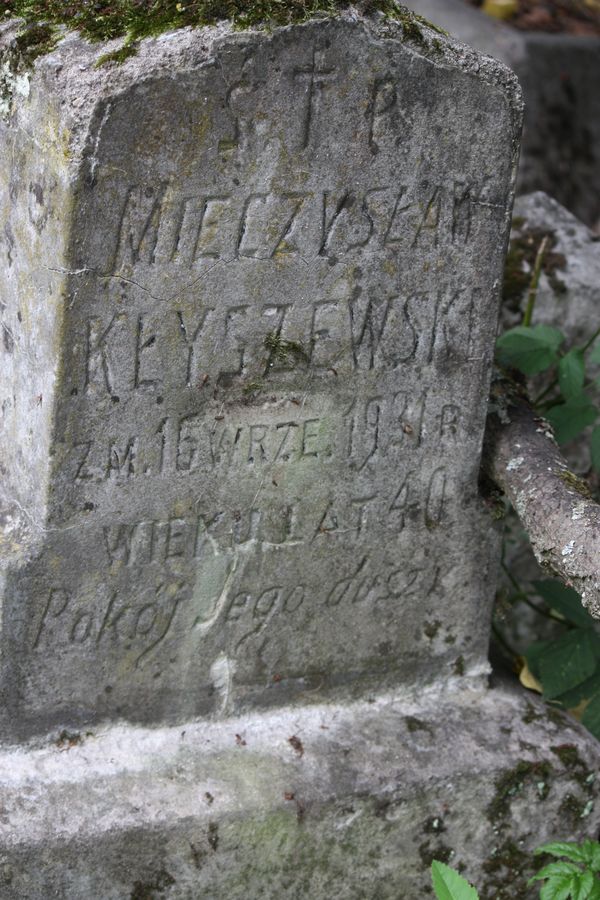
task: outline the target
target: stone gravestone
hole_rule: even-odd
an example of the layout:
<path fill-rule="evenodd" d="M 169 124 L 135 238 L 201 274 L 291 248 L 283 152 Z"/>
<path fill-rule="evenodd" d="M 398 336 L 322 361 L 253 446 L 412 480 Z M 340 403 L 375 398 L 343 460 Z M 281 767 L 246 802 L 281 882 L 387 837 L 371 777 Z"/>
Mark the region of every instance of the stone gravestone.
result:
<path fill-rule="evenodd" d="M 414 787 L 427 767 L 413 748 L 401 775 L 393 751 L 393 712 L 382 702 L 387 691 L 405 699 L 453 683 L 473 697 L 483 690 L 497 542 L 476 487 L 522 111 L 515 77 L 404 14 L 403 23 L 353 14 L 300 27 L 233 34 L 228 26 L 169 34 L 143 45 L 122 67 L 94 65 L 104 50 L 69 34 L 33 73 L 6 75 L 6 121 L 2 127 L 2 734 L 8 743 L 51 734 L 47 750 L 18 750 L 7 808 L 15 847 L 9 882 L 15 896 L 44 896 L 50 885 L 69 896 L 150 896 L 139 891 L 173 891 L 177 883 L 207 885 L 215 896 L 237 896 L 238 884 L 256 884 L 247 896 L 282 895 L 284 882 L 256 888 L 281 862 L 234 862 L 236 845 L 258 850 L 233 831 L 228 851 L 221 818 L 243 810 L 254 823 L 252 785 L 292 848 L 299 828 L 318 841 L 317 826 L 306 830 L 307 803 L 385 793 L 400 779 Z M 518 700 L 481 701 L 490 734 L 471 710 L 472 732 L 459 738 L 473 753 L 518 713 Z M 334 749 L 342 734 L 354 730 L 358 757 L 344 771 L 366 771 L 325 789 L 327 766 L 344 767 Z M 404 710 L 429 752 L 438 746 L 430 700 Z M 70 806 L 49 850 L 35 828 L 54 798 Z M 50 874 L 22 882 L 24 846 L 38 845 Z M 395 867 L 393 894 L 415 889 L 415 863 Z M 332 872 L 326 878 L 357 896 L 358 872 Z M 447 702 L 455 735 L 468 730 L 467 713 Z M 217 877 L 205 855 L 221 853 L 229 874 Z M 183 796 L 189 785 L 205 784 L 193 809 Z M 23 785 L 36 797 L 35 809 L 23 812 Z M 301 775 L 308 746 L 321 747 Z M 324 707 L 337 725 L 315 724 Z M 488 749 L 487 777 L 501 761 Z M 454 753 L 440 767 L 451 778 Z M 136 755 L 142 760 L 136 776 L 128 768 Z M 385 749 L 380 778 L 373 760 Z M 376 726 L 368 700 L 379 703 Z"/>

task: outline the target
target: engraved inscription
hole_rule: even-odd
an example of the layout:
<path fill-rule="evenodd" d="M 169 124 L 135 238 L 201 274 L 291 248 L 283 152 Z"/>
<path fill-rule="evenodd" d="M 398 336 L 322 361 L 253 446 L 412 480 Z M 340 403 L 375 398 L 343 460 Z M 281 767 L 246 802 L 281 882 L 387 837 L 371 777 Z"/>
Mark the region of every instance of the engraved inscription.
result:
<path fill-rule="evenodd" d="M 321 94 L 324 88 L 335 80 L 335 69 L 326 67 L 323 61 L 323 53 L 313 48 L 311 64 L 305 68 L 297 68 L 294 72 L 294 79 L 304 86 L 306 95 L 305 108 L 301 131 L 300 148 L 305 150 L 309 147 L 320 103 Z"/>
<path fill-rule="evenodd" d="M 115 274 L 139 264 L 147 266 L 172 264 L 191 269 L 204 261 L 247 259 L 272 259 L 284 252 L 291 256 L 310 257 L 315 255 L 344 257 L 350 254 L 381 251 L 388 247 L 410 250 L 420 246 L 465 245 L 471 235 L 474 222 L 485 220 L 504 208 L 494 200 L 494 186 L 487 176 L 481 181 L 459 178 L 441 184 L 422 180 L 400 184 L 376 184 L 364 190 L 347 189 L 254 193 L 247 196 L 225 193 L 178 197 L 175 184 L 157 188 L 140 186 L 131 187 L 124 198 L 111 269 Z"/>
<path fill-rule="evenodd" d="M 478 355 L 473 324 L 480 300 L 479 292 L 464 289 L 428 291 L 400 294 L 357 287 L 345 296 L 329 299 L 309 300 L 301 306 L 286 302 L 262 304 L 241 303 L 220 309 L 200 302 L 196 311 L 168 308 L 153 318 L 125 313 L 104 318 L 95 315 L 87 321 L 80 381 L 83 395 L 120 397 L 129 393 L 198 386 L 199 379 L 229 386 L 234 378 L 243 386 L 245 379 L 262 378 L 274 371 L 296 371 L 309 368 L 318 376 L 328 378 L 341 367 L 355 371 L 394 370 L 408 363 L 434 365 L 448 361 L 468 363 Z M 267 347 L 269 335 L 285 341 L 293 340 L 303 351 L 293 356 L 276 357 Z"/>
<path fill-rule="evenodd" d="M 152 591 L 153 596 L 137 603 L 123 597 L 117 592 L 112 593 L 103 605 L 92 607 L 82 606 L 70 592 L 62 588 L 55 588 L 50 591 L 35 631 L 33 649 L 41 649 L 47 644 L 56 643 L 60 635 L 65 642 L 73 646 L 94 645 L 100 648 L 126 645 L 135 648 L 134 666 L 139 666 L 169 635 L 180 604 L 189 596 L 189 588 L 184 582 L 160 582 Z"/>

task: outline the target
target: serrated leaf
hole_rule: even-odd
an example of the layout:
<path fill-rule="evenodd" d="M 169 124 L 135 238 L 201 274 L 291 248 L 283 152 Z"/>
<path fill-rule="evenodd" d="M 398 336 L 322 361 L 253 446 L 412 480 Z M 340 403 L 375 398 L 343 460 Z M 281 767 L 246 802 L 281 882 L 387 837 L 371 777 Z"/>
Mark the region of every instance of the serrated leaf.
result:
<path fill-rule="evenodd" d="M 539 676 L 544 689 L 544 696 L 548 699 L 554 699 L 587 680 L 595 672 L 597 663 L 596 648 L 593 632 L 577 628 L 566 633 L 550 643 L 539 657 Z"/>
<path fill-rule="evenodd" d="M 582 724 L 597 738 L 600 739 L 600 691 L 592 697 L 583 714 L 581 720 Z M 600 871 L 599 867 L 596 871 Z"/>
<path fill-rule="evenodd" d="M 569 881 L 565 882 L 564 878 L 560 878 L 550 880 L 543 885 L 540 892 L 540 900 L 569 900 L 571 897 L 571 885 Z"/>
<path fill-rule="evenodd" d="M 600 872 L 600 843 L 591 839 L 587 839 L 582 842 L 581 847 L 585 860 L 586 865 L 594 872 Z M 600 881 L 598 881 L 598 886 L 600 889 Z"/>
<path fill-rule="evenodd" d="M 554 406 L 545 413 L 545 417 L 553 428 L 558 444 L 566 443 L 575 438 L 587 427 L 596 421 L 598 414 L 598 410 L 585 394 L 581 394 L 577 400 Z"/>
<path fill-rule="evenodd" d="M 476 890 L 457 872 L 446 865 L 438 861 L 433 861 L 431 868 L 431 872 L 434 890 L 438 900 L 479 900 Z"/>
<path fill-rule="evenodd" d="M 572 588 L 566 586 L 555 580 L 547 579 L 532 582 L 535 590 L 549 606 L 558 612 L 571 622 L 582 627 L 593 626 L 595 621 L 583 606 L 579 593 Z"/>
<path fill-rule="evenodd" d="M 558 350 L 564 339 L 563 334 L 557 329 L 544 325 L 531 326 L 518 326 L 504 333 L 497 341 L 498 356 L 502 364 L 516 368 L 527 375 L 537 374 L 549 368 L 558 358 Z"/>
<path fill-rule="evenodd" d="M 540 900 L 566 900 L 570 898 L 574 900 L 588 900 L 595 887 L 595 880 L 593 875 L 589 870 L 583 871 L 572 863 L 552 863 L 530 880 L 529 884 L 538 880 L 548 879 L 541 889 L 540 894 Z M 562 865 L 563 871 L 558 870 Z"/>
<path fill-rule="evenodd" d="M 591 461 L 594 468 L 597 472 L 600 472 L 600 427 L 596 426 L 593 430 L 591 436 Z"/>
<path fill-rule="evenodd" d="M 560 390 L 565 400 L 569 401 L 577 399 L 582 394 L 585 376 L 585 364 L 583 351 L 579 349 L 572 349 L 565 356 L 561 358 L 558 364 L 558 374 Z"/>
<path fill-rule="evenodd" d="M 594 888 L 594 884 L 595 880 L 593 874 L 588 869 L 576 878 L 576 883 L 571 890 L 572 900 L 588 900 Z"/>
<path fill-rule="evenodd" d="M 537 848 L 534 852 L 534 855 L 548 855 L 560 858 L 565 858 L 576 863 L 588 863 L 589 855 L 582 844 L 575 842 L 551 842 Z"/>
<path fill-rule="evenodd" d="M 548 878 L 563 877 L 567 876 L 572 877 L 581 873 L 582 869 L 573 862 L 559 861 L 550 863 L 544 867 L 529 880 L 530 884 L 536 881 L 544 880 Z"/>

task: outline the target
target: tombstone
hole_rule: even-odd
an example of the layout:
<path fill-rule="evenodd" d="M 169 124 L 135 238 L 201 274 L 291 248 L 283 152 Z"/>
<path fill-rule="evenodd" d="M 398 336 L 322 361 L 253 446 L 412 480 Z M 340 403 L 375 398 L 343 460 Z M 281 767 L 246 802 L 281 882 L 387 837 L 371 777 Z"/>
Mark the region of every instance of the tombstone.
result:
<path fill-rule="evenodd" d="M 589 772 L 595 744 L 574 724 L 547 722 L 544 708 L 504 689 L 487 692 L 487 645 L 499 541 L 478 491 L 478 472 L 522 108 L 516 79 L 501 65 L 449 40 L 405 12 L 397 20 L 347 14 L 275 31 L 185 30 L 147 41 L 122 66 L 95 65 L 106 49 L 70 34 L 30 72 L 8 74 L 2 137 L 2 329 L 2 733 L 5 810 L 5 896 L 192 896 L 298 896 L 328 896 L 332 885 L 345 896 L 411 896 L 425 888 L 430 857 L 461 858 L 476 877 L 491 851 L 490 834 L 521 835 L 526 809 L 513 809 L 498 784 L 518 770 L 521 799 L 553 780 L 535 818 L 535 844 L 567 795 L 585 816 L 568 826 L 577 835 L 598 827 Z M 548 750 L 552 742 L 574 746 L 575 771 Z"/>

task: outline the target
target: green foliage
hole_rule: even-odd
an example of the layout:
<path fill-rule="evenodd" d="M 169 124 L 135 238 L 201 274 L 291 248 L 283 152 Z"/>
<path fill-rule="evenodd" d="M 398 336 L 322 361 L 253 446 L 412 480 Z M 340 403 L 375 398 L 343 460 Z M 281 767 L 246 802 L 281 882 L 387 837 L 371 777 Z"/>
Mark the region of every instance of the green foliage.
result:
<path fill-rule="evenodd" d="M 600 412 L 593 398 L 600 384 L 600 379 L 589 374 L 589 365 L 600 365 L 600 328 L 582 346 L 566 347 L 564 336 L 559 329 L 533 323 L 538 281 L 542 272 L 551 280 L 565 264 L 565 259 L 553 250 L 555 238 L 548 232 L 527 232 L 511 244 L 505 279 L 512 292 L 506 301 L 521 303 L 527 297 L 522 324 L 504 333 L 497 342 L 497 357 L 500 365 L 516 370 L 527 378 L 537 376 L 537 397 L 532 401 L 536 409 L 551 425 L 558 443 L 566 443 L 576 438 L 589 426 L 594 426 L 591 435 L 591 463 L 594 470 L 600 473 L 600 424 L 596 425 Z M 517 583 L 511 573 L 506 571 L 516 591 L 507 598 L 509 604 L 524 602 L 542 615 L 555 620 L 558 634 L 553 640 L 532 642 L 525 654 L 528 670 L 541 684 L 544 697 L 566 709 L 572 709 L 587 702 L 581 721 L 600 739 L 600 638 L 595 621 L 584 608 L 576 591 L 553 580 L 537 580 L 527 590 Z M 557 473 L 569 486 L 583 496 L 591 496 L 589 484 L 565 469 Z M 538 386 L 541 375 L 543 390 Z M 501 632 L 496 628 L 499 638 L 503 640 Z"/>
<path fill-rule="evenodd" d="M 431 868 L 432 881 L 436 897 L 440 900 L 478 900 L 478 893 L 465 879 L 454 870 L 443 863 L 438 861 L 433 861 Z"/>
<path fill-rule="evenodd" d="M 553 428 L 557 442 L 563 444 L 575 439 L 587 426 L 594 424 L 598 416 L 598 410 L 587 396 L 582 392 L 576 400 L 566 402 L 552 407 L 546 411 L 545 416 Z"/>
<path fill-rule="evenodd" d="M 527 326 L 522 325 L 509 330 L 500 337 L 497 343 L 498 356 L 501 364 L 506 366 L 515 368 L 527 375 L 534 375 L 546 370 L 559 360 L 558 351 L 564 340 L 562 333 L 557 329 L 545 325 Z"/>
<path fill-rule="evenodd" d="M 598 390 L 600 379 L 588 376 L 589 365 L 600 365 L 600 329 L 582 346 L 565 348 L 565 337 L 559 329 L 541 324 L 532 324 L 539 277 L 542 272 L 552 281 L 556 278 L 556 270 L 565 266 L 565 258 L 551 250 L 555 238 L 546 232 L 528 232 L 512 242 L 506 266 L 504 295 L 507 302 L 520 302 L 528 285 L 527 303 L 521 324 L 505 332 L 497 341 L 497 358 L 500 365 L 517 371 L 528 377 L 544 375 L 546 386 L 533 403 L 539 413 L 545 417 L 552 427 L 559 445 L 577 438 L 587 427 L 597 422 L 600 412 L 589 392 Z M 593 468 L 600 473 L 600 425 L 593 430 L 591 442 L 591 459 Z M 524 264 L 530 267 L 530 275 L 524 271 Z"/>
<path fill-rule="evenodd" d="M 177 28 L 213 25 L 222 20 L 230 20 L 236 28 L 246 28 L 258 25 L 282 26 L 306 21 L 317 16 L 333 16 L 350 5 L 350 0 L 98 0 L 94 2 L 74 2 L 70 0 L 4 0 L 4 15 L 24 18 L 28 26 L 22 35 L 27 35 L 42 22 L 45 29 L 62 25 L 78 30 L 91 41 L 102 41 L 122 37 L 126 39 L 126 47 L 133 48 L 140 39 Z M 381 13 L 401 23 L 405 38 L 425 44 L 422 25 L 441 31 L 421 17 L 406 9 L 394 0 L 364 0 L 356 4 L 366 14 Z M 103 61 L 121 62 L 135 51 L 128 48 L 125 52 L 107 55 Z M 46 35 L 42 47 L 48 47 Z"/>
<path fill-rule="evenodd" d="M 585 840 L 581 844 L 569 842 L 550 843 L 542 846 L 535 851 L 536 855 L 549 855 L 558 860 L 543 867 L 528 883 L 532 884 L 539 881 L 544 882 L 540 892 L 540 900 L 600 900 L 600 880 L 596 877 L 600 870 L 600 844 L 591 840 Z"/>
<path fill-rule="evenodd" d="M 541 682 L 544 697 L 567 709 L 572 709 L 584 701 L 589 701 L 581 721 L 600 740 L 600 637 L 597 623 L 583 606 L 577 592 L 557 581 L 548 579 L 532 582 L 532 588 L 535 594 L 526 592 L 521 587 L 508 601 L 524 600 L 541 614 L 553 618 L 562 632 L 556 639 L 531 643 L 525 654 L 529 670 Z"/>
<path fill-rule="evenodd" d="M 600 881 L 598 877 L 600 870 L 600 844 L 592 840 L 585 840 L 580 843 L 570 842 L 554 842 L 543 845 L 534 852 L 536 856 L 544 855 L 552 857 L 556 860 L 544 866 L 529 880 L 528 886 L 542 881 L 540 889 L 540 900 L 600 900 Z M 432 879 L 435 894 L 438 900 L 480 900 L 477 891 L 457 872 L 439 861 L 433 861 L 431 868 Z"/>

